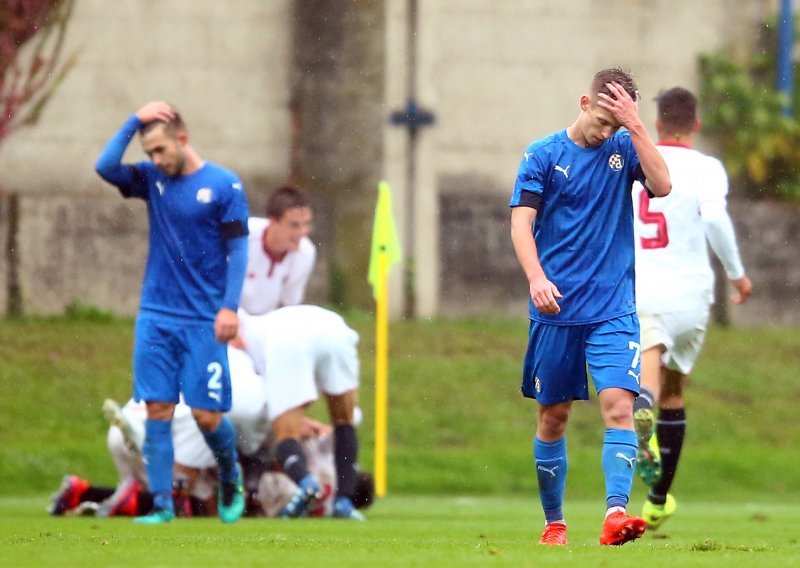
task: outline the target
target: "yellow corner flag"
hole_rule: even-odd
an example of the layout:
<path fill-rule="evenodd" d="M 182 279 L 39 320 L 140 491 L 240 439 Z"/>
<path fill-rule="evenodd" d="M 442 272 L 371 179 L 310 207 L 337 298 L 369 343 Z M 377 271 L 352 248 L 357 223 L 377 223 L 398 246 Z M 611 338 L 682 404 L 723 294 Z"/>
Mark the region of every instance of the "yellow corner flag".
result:
<path fill-rule="evenodd" d="M 378 199 L 376 207 L 373 227 L 368 279 L 373 289 L 373 295 L 376 301 L 380 301 L 380 276 L 387 276 L 392 265 L 400 261 L 402 257 L 393 214 L 391 191 L 386 181 L 381 181 L 378 186 Z M 386 259 L 386 274 L 380 275 L 381 257 Z"/>
<path fill-rule="evenodd" d="M 376 301 L 376 354 L 375 397 L 375 447 L 374 462 L 375 492 L 378 497 L 385 497 L 387 485 L 387 440 L 388 422 L 387 417 L 388 393 L 388 276 L 391 266 L 401 260 L 401 253 L 392 211 L 391 194 L 388 182 L 380 181 L 378 188 L 378 197 L 373 228 L 368 279 L 373 288 L 373 294 Z"/>

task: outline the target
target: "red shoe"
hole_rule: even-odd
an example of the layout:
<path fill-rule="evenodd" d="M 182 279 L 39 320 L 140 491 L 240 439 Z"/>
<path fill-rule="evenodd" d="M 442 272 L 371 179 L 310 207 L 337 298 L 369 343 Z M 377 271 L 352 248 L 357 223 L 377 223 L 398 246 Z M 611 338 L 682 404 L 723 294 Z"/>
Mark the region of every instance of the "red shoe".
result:
<path fill-rule="evenodd" d="M 540 539 L 539 544 L 551 546 L 562 546 L 568 544 L 566 526 L 563 522 L 553 522 L 547 524 Z"/>
<path fill-rule="evenodd" d="M 138 513 L 138 502 L 139 494 L 144 490 L 136 478 L 132 478 L 122 485 L 108 498 L 99 507 L 96 516 L 100 517 L 121 516 L 130 516 L 135 517 Z"/>
<path fill-rule="evenodd" d="M 89 482 L 74 475 L 68 475 L 63 478 L 62 483 L 57 492 L 52 495 L 50 504 L 47 509 L 50 514 L 55 516 L 59 516 L 79 505 L 81 501 L 81 497 L 90 486 Z"/>
<path fill-rule="evenodd" d="M 616 511 L 606 517 L 603 526 L 600 541 L 600 545 L 623 545 L 624 543 L 632 541 L 641 537 L 645 531 L 646 523 L 643 518 L 629 515 L 623 511 Z"/>

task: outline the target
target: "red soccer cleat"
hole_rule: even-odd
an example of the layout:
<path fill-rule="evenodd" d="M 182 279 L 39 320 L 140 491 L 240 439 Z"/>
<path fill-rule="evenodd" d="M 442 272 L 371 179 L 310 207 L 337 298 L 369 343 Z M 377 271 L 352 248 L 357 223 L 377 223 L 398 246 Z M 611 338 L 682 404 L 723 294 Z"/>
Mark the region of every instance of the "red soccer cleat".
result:
<path fill-rule="evenodd" d="M 63 478 L 62 483 L 57 492 L 52 495 L 50 504 L 47 509 L 50 514 L 55 516 L 59 516 L 76 507 L 80 504 L 82 495 L 89 487 L 89 482 L 74 475 L 68 475 Z"/>
<path fill-rule="evenodd" d="M 566 526 L 563 522 L 553 522 L 547 524 L 540 539 L 539 544 L 551 546 L 562 546 L 568 544 Z"/>
<path fill-rule="evenodd" d="M 600 541 L 600 545 L 621 545 L 641 537 L 645 531 L 646 523 L 643 518 L 629 515 L 623 511 L 616 511 L 606 517 L 603 526 Z"/>

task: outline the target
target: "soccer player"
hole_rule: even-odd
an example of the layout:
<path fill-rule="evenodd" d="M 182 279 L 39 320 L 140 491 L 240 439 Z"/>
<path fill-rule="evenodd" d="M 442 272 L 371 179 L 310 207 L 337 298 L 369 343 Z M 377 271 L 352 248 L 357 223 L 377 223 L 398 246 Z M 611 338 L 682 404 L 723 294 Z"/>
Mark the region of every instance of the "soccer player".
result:
<path fill-rule="evenodd" d="M 746 275 L 739 253 L 732 223 L 727 211 L 728 179 L 722 164 L 716 159 L 693 149 L 695 135 L 700 129 L 696 97 L 687 89 L 676 87 L 659 94 L 657 119 L 658 149 L 668 165 L 673 185 L 672 193 L 664 199 L 652 200 L 641 185 L 634 185 L 634 203 L 636 247 L 636 298 L 641 328 L 641 393 L 634 406 L 635 427 L 639 435 L 638 472 L 650 489 L 642 514 L 650 528 L 657 528 L 676 510 L 676 503 L 669 490 L 674 479 L 684 437 L 686 420 L 683 388 L 703 345 L 711 304 L 713 300 L 714 274 L 709 263 L 706 240 L 720 259 L 728 278 L 737 292 L 730 298 L 735 305 L 745 302 L 752 293 L 752 284 Z M 651 409 L 656 401 L 659 407 L 657 425 Z M 655 425 L 657 446 L 649 447 Z"/>
<path fill-rule="evenodd" d="M 298 485 L 297 493 L 281 514 L 286 517 L 303 517 L 321 496 L 321 482 L 310 472 L 300 441 L 305 406 L 318 399 L 320 390 L 327 399 L 329 416 L 333 426 L 334 454 L 337 487 L 333 510 L 333 517 L 362 520 L 363 516 L 357 511 L 353 501 L 358 477 L 357 464 L 358 442 L 354 424 L 354 411 L 357 393 L 359 366 L 357 351 L 358 334 L 347 326 L 339 315 L 319 307 L 304 305 L 287 307 L 259 316 L 250 316 L 240 313 L 243 338 L 253 359 L 256 372 L 265 377 L 269 416 L 273 430 L 277 459 L 285 474 Z"/>
<path fill-rule="evenodd" d="M 247 273 L 240 300 L 240 307 L 249 314 L 262 315 L 279 307 L 299 304 L 303 301 L 308 281 L 316 259 L 316 248 L 308 236 L 312 219 L 312 210 L 308 198 L 304 192 L 294 187 L 284 186 L 272 193 L 267 204 L 267 218 L 251 217 L 248 222 L 249 228 Z"/>
<path fill-rule="evenodd" d="M 170 522 L 175 516 L 172 495 L 173 448 L 170 423 L 181 392 L 217 461 L 220 480 L 219 516 L 223 522 L 235 522 L 242 514 L 245 506 L 241 475 L 237 462 L 235 429 L 223 413 L 231 407 L 231 392 L 225 343 L 236 336 L 238 329 L 237 311 L 247 263 L 248 206 L 243 186 L 234 173 L 215 164 L 203 161 L 190 145 L 187 128 L 178 112 L 169 104 L 157 100 L 140 108 L 107 143 L 95 166 L 100 177 L 117 187 L 125 198 L 142 198 L 147 205 L 150 228 L 150 246 L 135 330 L 133 371 L 134 398 L 146 401 L 148 417 L 143 451 L 154 504 L 151 514 L 136 518 L 137 522 L 153 524 Z M 130 165 L 121 163 L 125 150 L 137 131 L 150 161 Z"/>
<path fill-rule="evenodd" d="M 632 76 L 619 69 L 605 69 L 594 75 L 588 92 L 579 98 L 580 114 L 568 128 L 531 143 L 523 154 L 511 201 L 511 235 L 515 251 L 529 283 L 530 309 L 529 341 L 523 367 L 522 394 L 538 401 L 537 429 L 533 444 L 535 464 L 546 525 L 539 543 L 546 545 L 566 545 L 567 533 L 562 507 L 567 468 L 566 427 L 574 399 L 588 399 L 587 364 L 592 376 L 606 428 L 602 452 L 602 466 L 605 478 L 607 510 L 600 541 L 604 545 L 620 545 L 642 536 L 646 522 L 626 512 L 635 464 L 637 440 L 633 425 L 633 402 L 639 390 L 640 355 L 638 322 L 635 310 L 633 220 L 631 190 L 634 180 L 640 180 L 657 197 L 669 194 L 670 180 L 667 167 L 641 122 L 637 108 L 638 91 Z"/>

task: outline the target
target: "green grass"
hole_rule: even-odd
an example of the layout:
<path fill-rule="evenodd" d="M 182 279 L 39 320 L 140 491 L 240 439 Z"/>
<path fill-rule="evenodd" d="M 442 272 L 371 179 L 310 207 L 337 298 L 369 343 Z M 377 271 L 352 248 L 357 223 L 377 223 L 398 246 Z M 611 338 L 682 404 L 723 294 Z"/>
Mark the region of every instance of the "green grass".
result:
<path fill-rule="evenodd" d="M 740 566 L 773 568 L 796 565 L 800 549 L 796 528 L 800 522 L 800 507 L 786 504 L 757 505 L 742 503 L 715 504 L 681 503 L 677 515 L 658 532 L 648 533 L 638 542 L 608 549 L 597 544 L 603 512 L 602 504 L 571 500 L 567 507 L 570 545 L 564 548 L 547 548 L 536 545 L 542 523 L 534 496 L 518 497 L 389 497 L 375 504 L 366 523 L 303 519 L 296 521 L 246 519 L 236 524 L 223 526 L 215 519 L 195 519 L 158 527 L 134 525 L 130 519 L 50 518 L 42 515 L 43 500 L 30 498 L 0 499 L 0 549 L 3 565 L 19 567 L 37 566 L 248 566 L 449 567 L 526 567 L 645 566 L 652 568 Z"/>
<path fill-rule="evenodd" d="M 99 407 L 109 395 L 123 402 L 131 394 L 132 321 L 115 319 L 88 309 L 75 309 L 65 318 L 0 320 L 0 564 L 11 566 L 239 565 L 358 566 L 718 566 L 723 564 L 774 567 L 796 565 L 800 547 L 796 527 L 800 525 L 800 502 L 797 401 L 800 397 L 800 330 L 767 328 L 751 330 L 712 329 L 688 390 L 689 425 L 685 453 L 674 489 L 680 504 L 678 514 L 664 529 L 622 549 L 602 549 L 596 544 L 603 510 L 603 489 L 599 453 L 603 430 L 596 401 L 577 403 L 569 430 L 570 466 L 565 511 L 570 524 L 570 546 L 566 549 L 543 549 L 535 544 L 542 524 L 530 451 L 536 404 L 519 396 L 520 364 L 526 341 L 526 320 L 502 318 L 397 322 L 391 326 L 389 496 L 370 509 L 368 522 L 246 520 L 226 527 L 213 518 L 182 521 L 163 527 L 138 527 L 126 519 L 49 518 L 44 512 L 48 492 L 54 491 L 64 473 L 77 473 L 101 485 L 117 481 L 105 447 L 106 426 Z M 361 312 L 345 316 L 361 335 L 362 382 L 361 403 L 366 419 L 360 430 L 362 465 L 371 469 L 373 440 L 374 320 Z M 633 510 L 640 508 L 644 489 L 636 482 L 632 499 Z"/>
<path fill-rule="evenodd" d="M 525 348 L 527 323 L 522 317 L 392 323 L 389 404 L 389 489 L 396 494 L 506 495 L 536 491 L 529 449 L 535 424 L 535 403 L 519 395 L 520 363 Z M 77 473 L 99 483 L 113 484 L 116 476 L 105 448 L 105 423 L 99 410 L 103 399 L 110 396 L 124 402 L 130 395 L 132 321 L 101 317 L 88 310 L 74 310 L 69 317 L 46 319 L 0 319 L 0 417 L 0 496 L 40 495 L 55 488 L 64 473 Z M 800 470 L 800 430 L 796 416 L 800 387 L 800 330 L 765 328 L 752 330 L 712 329 L 688 390 L 688 430 L 685 453 L 674 489 L 682 496 L 725 501 L 733 493 L 746 500 L 800 499 L 795 473 Z M 596 400 L 576 403 L 568 433 L 570 457 L 569 497 L 592 500 L 603 493 L 598 453 L 603 431 Z M 358 311 L 345 316 L 361 335 L 362 382 L 361 403 L 366 419 L 360 430 L 362 465 L 371 469 L 373 441 L 374 319 Z M 324 405 L 311 408 L 318 416 Z"/>

